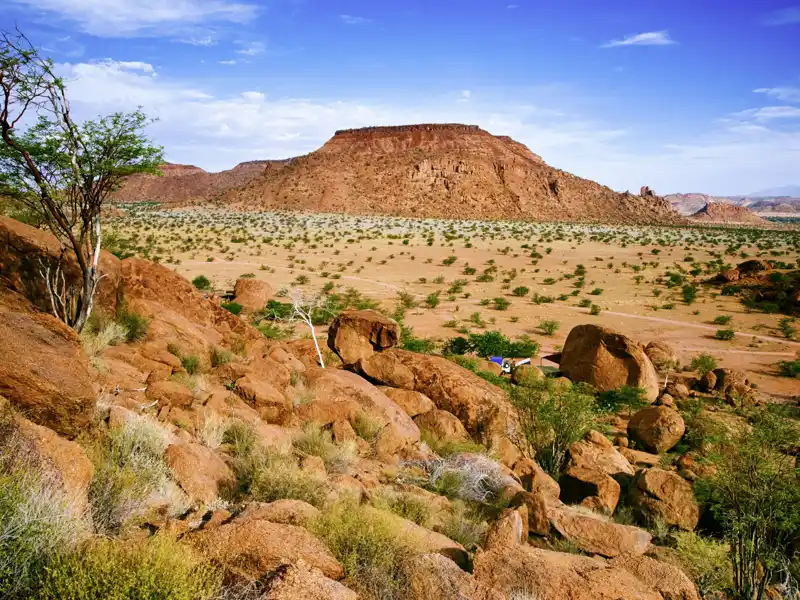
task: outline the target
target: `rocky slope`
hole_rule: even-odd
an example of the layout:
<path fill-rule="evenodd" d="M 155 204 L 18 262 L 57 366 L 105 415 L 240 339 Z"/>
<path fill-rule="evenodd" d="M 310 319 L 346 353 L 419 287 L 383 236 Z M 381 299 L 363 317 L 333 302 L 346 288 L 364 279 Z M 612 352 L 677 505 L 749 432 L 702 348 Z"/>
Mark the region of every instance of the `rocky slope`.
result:
<path fill-rule="evenodd" d="M 763 224 L 764 219 L 752 212 L 749 208 L 726 203 L 714 202 L 709 202 L 703 208 L 691 215 L 691 218 L 699 221 L 719 223 L 740 223 Z"/>
<path fill-rule="evenodd" d="M 758 214 L 787 214 L 800 213 L 800 198 L 791 196 L 772 196 L 766 197 L 744 196 L 734 196 L 726 197 L 695 193 L 677 193 L 668 195 L 664 197 L 679 214 L 689 216 L 699 211 L 708 203 L 722 203 L 745 207 Z"/>
<path fill-rule="evenodd" d="M 226 194 L 225 201 L 241 207 L 450 218 L 556 220 L 631 223 L 675 223 L 681 220 L 666 201 L 648 192 L 641 195 L 622 193 L 551 167 L 523 145 L 505 136 L 495 136 L 475 126 L 455 124 L 424 125 L 377 127 L 339 131 L 316 152 L 294 159 L 285 168 L 268 168 L 244 187 Z"/>
<path fill-rule="evenodd" d="M 245 185 L 261 174 L 266 166 L 274 164 L 278 169 L 285 161 L 251 161 L 239 164 L 231 169 L 214 173 L 210 173 L 196 166 L 167 163 L 162 166 L 162 175 L 137 174 L 127 179 L 123 187 L 113 194 L 112 201 L 119 203 L 142 202 L 156 202 L 176 206 L 199 203 L 217 200 L 228 190 Z"/>

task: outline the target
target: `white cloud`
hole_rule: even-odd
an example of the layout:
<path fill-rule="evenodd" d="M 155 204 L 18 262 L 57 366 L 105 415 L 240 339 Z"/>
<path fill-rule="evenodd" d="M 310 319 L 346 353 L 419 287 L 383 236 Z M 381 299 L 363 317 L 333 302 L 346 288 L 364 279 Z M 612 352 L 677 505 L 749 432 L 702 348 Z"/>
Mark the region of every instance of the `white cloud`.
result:
<path fill-rule="evenodd" d="M 371 23 L 372 21 L 371 19 L 363 17 L 345 14 L 338 16 L 342 22 L 348 25 L 359 25 Z"/>
<path fill-rule="evenodd" d="M 49 22 L 55 16 L 76 24 L 80 31 L 102 37 L 133 37 L 139 35 L 173 34 L 209 21 L 241 23 L 249 22 L 257 15 L 258 7 L 254 4 L 249 4 L 232 0 L 135 0 L 36 0 L 9 0 L 13 3 L 29 7 L 46 15 Z"/>
<path fill-rule="evenodd" d="M 472 92 L 469 90 L 465 90 L 460 91 L 459 99 L 458 101 L 463 103 L 464 102 L 468 102 L 472 96 Z"/>
<path fill-rule="evenodd" d="M 776 26 L 794 24 L 800 23 L 800 6 L 793 6 L 778 10 L 777 10 L 767 14 L 764 19 L 764 24 L 771 26 Z"/>
<path fill-rule="evenodd" d="M 206 36 L 202 37 L 193 37 L 182 39 L 176 40 L 182 43 L 195 46 L 209 47 L 217 44 L 217 40 L 211 36 Z"/>
<path fill-rule="evenodd" d="M 510 4 L 505 7 L 510 10 L 516 9 L 520 6 L 516 4 Z"/>
<path fill-rule="evenodd" d="M 800 102 L 800 88 L 794 87 L 778 87 L 774 88 L 761 88 L 753 90 L 756 93 L 761 93 L 776 99 L 788 102 Z"/>
<path fill-rule="evenodd" d="M 640 45 L 643 46 L 661 46 L 678 44 L 670 36 L 667 30 L 648 32 L 626 36 L 624 39 L 612 40 L 602 45 L 605 48 Z"/>
<path fill-rule="evenodd" d="M 265 43 L 261 42 L 250 42 L 246 43 L 242 42 L 238 43 L 243 46 L 243 47 L 235 52 L 238 54 L 250 56 L 255 56 L 264 53 L 266 47 Z"/>
<path fill-rule="evenodd" d="M 229 66 L 238 64 L 236 63 L 238 62 L 234 59 L 229 59 L 231 60 L 222 60 L 218 61 L 218 64 Z"/>
<path fill-rule="evenodd" d="M 157 74 L 134 62 L 103 61 L 59 66 L 59 71 L 67 78 L 69 95 L 77 118 L 86 118 L 117 110 L 131 110 L 141 105 L 147 113 L 160 119 L 149 130 L 155 141 L 165 146 L 168 160 L 219 170 L 247 160 L 296 156 L 315 150 L 339 129 L 380 124 L 393 125 L 426 122 L 459 122 L 476 124 L 497 135 L 507 135 L 527 145 L 551 165 L 622 190 L 637 190 L 645 183 L 660 192 L 685 191 L 728 194 L 774 186 L 776 182 L 791 181 L 800 158 L 800 133 L 772 128 L 777 123 L 786 123 L 786 119 L 760 119 L 754 114 L 730 115 L 705 134 L 696 131 L 683 142 L 660 144 L 656 138 L 643 145 L 640 131 L 627 131 L 571 113 L 566 108 L 574 91 L 562 88 L 507 91 L 501 102 L 487 90 L 469 93 L 470 102 L 453 102 L 453 96 L 463 97 L 461 89 L 416 105 L 399 100 L 387 102 L 273 98 L 267 93 L 227 84 L 223 94 L 212 94 L 199 85 Z"/>
<path fill-rule="evenodd" d="M 785 119 L 800 118 L 800 107 L 786 106 L 770 106 L 753 109 L 750 109 L 733 114 L 736 117 L 746 119 L 752 119 L 759 121 L 778 119 Z"/>

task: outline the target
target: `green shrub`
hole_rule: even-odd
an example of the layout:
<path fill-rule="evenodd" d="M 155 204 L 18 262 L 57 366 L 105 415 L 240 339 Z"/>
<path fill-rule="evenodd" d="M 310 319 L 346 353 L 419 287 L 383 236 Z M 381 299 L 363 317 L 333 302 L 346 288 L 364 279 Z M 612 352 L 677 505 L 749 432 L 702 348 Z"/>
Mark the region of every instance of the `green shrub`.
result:
<path fill-rule="evenodd" d="M 682 294 L 684 301 L 687 305 L 691 305 L 696 301 L 697 295 L 697 287 L 692 284 L 685 284 L 682 288 Z"/>
<path fill-rule="evenodd" d="M 190 355 L 181 357 L 181 362 L 182 366 L 189 375 L 193 375 L 199 373 L 201 370 L 201 361 L 199 356 L 195 355 Z"/>
<path fill-rule="evenodd" d="M 517 297 L 522 297 L 526 296 L 529 292 L 529 288 L 528 288 L 524 286 L 520 286 L 515 288 L 512 290 L 512 295 L 516 296 Z"/>
<path fill-rule="evenodd" d="M 116 322 L 126 329 L 127 333 L 126 338 L 128 342 L 135 342 L 141 340 L 147 335 L 147 331 L 149 324 L 149 320 L 145 317 L 129 310 L 125 304 L 118 309 L 116 318 Z"/>
<path fill-rule="evenodd" d="M 538 327 L 543 334 L 547 336 L 553 336 L 560 327 L 561 325 L 558 321 L 552 320 L 544 320 L 540 322 Z"/>
<path fill-rule="evenodd" d="M 46 600 L 208 600 L 216 599 L 222 583 L 222 572 L 202 558 L 194 555 L 190 548 L 166 537 L 158 536 L 146 540 L 131 542 L 97 540 L 77 551 L 61 555 L 50 564 L 41 583 L 42 589 L 37 597 Z"/>
<path fill-rule="evenodd" d="M 586 298 L 582 298 L 584 299 L 581 299 L 578 306 L 584 308 L 588 308 L 592 306 L 592 304 L 591 299 Z"/>
<path fill-rule="evenodd" d="M 719 325 L 726 325 L 730 323 L 732 319 L 732 316 L 728 315 L 717 315 L 713 321 L 714 324 Z"/>
<path fill-rule="evenodd" d="M 718 340 L 729 341 L 734 339 L 735 335 L 735 331 L 731 329 L 722 329 L 715 332 L 714 338 Z"/>
<path fill-rule="evenodd" d="M 594 316 L 600 315 L 601 311 L 601 307 L 595 304 L 592 304 L 590 310 L 590 314 Z"/>
<path fill-rule="evenodd" d="M 510 306 L 511 302 L 505 298 L 501 297 L 497 297 L 493 299 L 493 306 L 495 310 L 503 311 L 507 310 Z"/>
<path fill-rule="evenodd" d="M 427 338 L 420 338 L 415 336 L 411 327 L 401 326 L 400 347 L 405 350 L 423 354 L 430 354 L 436 349 L 436 345 L 435 341 Z"/>
<path fill-rule="evenodd" d="M 211 289 L 211 281 L 207 277 L 203 275 L 199 275 L 192 280 L 192 284 L 199 290 L 207 291 Z"/>
<path fill-rule="evenodd" d="M 302 432 L 294 439 L 293 445 L 296 449 L 306 454 L 321 457 L 328 473 L 344 473 L 355 461 L 357 456 L 355 442 L 345 442 L 339 445 L 333 441 L 331 432 L 323 429 L 317 423 L 308 423 L 303 426 Z"/>
<path fill-rule="evenodd" d="M 378 496 L 375 503 L 377 507 L 386 510 L 426 528 L 432 516 L 432 510 L 430 501 L 419 495 L 408 493 L 387 492 Z"/>
<path fill-rule="evenodd" d="M 325 500 L 327 490 L 325 480 L 301 469 L 294 458 L 269 449 L 258 449 L 252 460 L 253 469 L 250 478 L 250 495 L 253 500 L 263 502 L 271 502 L 282 499 L 291 499 L 300 500 L 321 508 Z"/>
<path fill-rule="evenodd" d="M 406 593 L 407 579 L 404 567 L 413 553 L 391 516 L 377 509 L 348 502 L 344 502 L 335 505 L 323 514 L 312 526 L 312 532 L 322 540 L 342 565 L 348 585 L 366 598 L 380 600 L 400 600 Z"/>
<path fill-rule="evenodd" d="M 590 295 L 598 296 L 602 294 L 604 290 L 601 288 L 594 288 L 590 293 L 589 291 Z"/>
<path fill-rule="evenodd" d="M 452 338 L 445 343 L 443 350 L 444 354 L 464 354 L 468 352 L 474 352 L 480 356 L 486 358 L 492 356 L 500 356 L 512 358 L 533 357 L 537 355 L 539 350 L 539 344 L 526 336 L 522 336 L 515 341 L 511 340 L 498 331 L 490 331 L 480 334 L 471 334 L 468 339 L 461 337 Z"/>
<path fill-rule="evenodd" d="M 691 370 L 697 371 L 701 376 L 717 368 L 718 364 L 715 357 L 706 353 L 701 353 L 692 360 L 690 364 Z"/>
<path fill-rule="evenodd" d="M 800 378 L 800 359 L 796 360 L 790 361 L 782 361 L 778 363 L 779 368 L 779 372 L 781 376 L 788 377 Z"/>
<path fill-rule="evenodd" d="M 679 532 L 674 535 L 676 552 L 681 567 L 696 585 L 701 598 L 711 598 L 715 594 L 720 594 L 731 588 L 733 584 L 731 564 L 729 558 L 729 549 L 727 544 L 701 536 L 693 532 Z"/>
<path fill-rule="evenodd" d="M 240 315 L 243 309 L 242 305 L 234 301 L 230 302 L 225 302 L 221 303 L 221 307 L 235 315 Z"/>
<path fill-rule="evenodd" d="M 424 302 L 426 306 L 433 309 L 437 307 L 440 303 L 440 292 L 430 293 L 425 299 Z"/>
<path fill-rule="evenodd" d="M 517 411 L 523 436 L 536 460 L 550 474 L 557 477 L 566 461 L 568 448 L 574 442 L 580 440 L 593 425 L 595 416 L 595 399 L 589 390 L 578 384 L 570 387 L 558 386 L 551 380 L 544 380 L 525 387 L 518 386 L 512 390 L 510 398 Z"/>
<path fill-rule="evenodd" d="M 617 413 L 624 409 L 634 409 L 641 408 L 647 405 L 646 398 L 646 390 L 640 388 L 629 386 L 621 386 L 620 388 L 599 393 L 597 396 L 596 403 L 598 409 L 604 412 L 611 413 Z"/>

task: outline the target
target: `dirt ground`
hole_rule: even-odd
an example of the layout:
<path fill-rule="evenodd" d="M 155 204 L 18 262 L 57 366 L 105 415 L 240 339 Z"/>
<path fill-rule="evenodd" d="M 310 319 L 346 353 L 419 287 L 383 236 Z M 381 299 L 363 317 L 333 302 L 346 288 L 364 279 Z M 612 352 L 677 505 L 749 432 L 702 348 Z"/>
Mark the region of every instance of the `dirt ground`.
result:
<path fill-rule="evenodd" d="M 232 290 L 235 279 L 247 273 L 267 282 L 275 289 L 298 287 L 317 292 L 328 282 L 334 282 L 334 292 L 353 287 L 393 311 L 400 291 L 412 293 L 422 302 L 430 293 L 441 292 L 439 305 L 432 309 L 423 304 L 407 312 L 406 321 L 417 336 L 444 340 L 458 334 L 455 328 L 468 327 L 470 331 L 499 330 L 512 338 L 527 333 L 542 344 L 541 357 L 559 349 L 572 327 L 584 323 L 605 324 L 645 344 L 653 339 L 668 342 L 678 350 L 684 365 L 702 351 L 714 355 L 721 366 L 749 371 L 762 392 L 780 401 L 800 396 L 800 380 L 777 376 L 777 362 L 800 356 L 800 341 L 786 339 L 777 325 L 784 315 L 751 312 L 736 298 L 716 294 L 720 289 L 700 283 L 710 276 L 704 272 L 695 278 L 684 271 L 718 260 L 730 265 L 759 256 L 797 263 L 800 231 L 749 233 L 745 230 L 693 228 L 631 228 L 501 222 L 463 222 L 329 215 L 296 215 L 195 210 L 170 212 L 139 211 L 110 223 L 137 254 L 160 260 L 189 279 L 205 274 L 218 290 Z M 682 271 L 689 281 L 699 283 L 697 301 L 686 305 L 679 286 L 668 288 L 666 273 Z M 545 336 L 537 327 L 542 320 L 556 320 L 561 326 L 553 336 Z M 511 303 L 505 311 L 481 304 L 482 299 L 504 298 Z M 717 329 L 735 329 L 735 338 L 729 342 L 713 338 Z M 575 297 L 576 268 L 583 264 L 585 283 Z M 476 281 L 492 261 L 497 268 L 491 281 Z M 557 298 L 565 293 L 569 298 L 538 304 L 531 300 L 535 294 Z M 590 315 L 590 308 L 577 306 L 584 298 L 601 307 L 600 315 Z M 451 295 L 447 291 L 455 280 L 467 280 L 461 292 Z M 520 286 L 530 288 L 523 298 L 514 296 L 510 291 Z M 730 315 L 730 325 L 713 324 L 718 315 Z M 465 274 L 466 265 L 477 270 L 474 274 Z M 442 262 L 449 257 L 456 257 L 449 266 Z"/>

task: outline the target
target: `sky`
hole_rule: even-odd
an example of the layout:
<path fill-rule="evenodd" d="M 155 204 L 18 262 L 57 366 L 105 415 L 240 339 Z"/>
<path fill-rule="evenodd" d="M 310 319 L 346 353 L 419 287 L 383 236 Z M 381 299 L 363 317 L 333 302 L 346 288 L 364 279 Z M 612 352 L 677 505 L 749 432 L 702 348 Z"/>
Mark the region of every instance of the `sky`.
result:
<path fill-rule="evenodd" d="M 287 158 L 314 151 L 341 128 L 443 121 L 476 124 L 494 134 L 511 136 L 555 166 L 622 191 L 648 185 L 658 193 L 689 192 L 729 195 L 800 183 L 800 5 L 797 0 L 53 0 L 1 0 L 0 29 L 20 28 L 54 62 L 65 78 L 73 112 L 81 119 L 139 107 L 158 120 L 147 131 L 154 141 L 164 146 L 167 160 L 218 171 L 247 160 Z"/>

